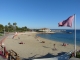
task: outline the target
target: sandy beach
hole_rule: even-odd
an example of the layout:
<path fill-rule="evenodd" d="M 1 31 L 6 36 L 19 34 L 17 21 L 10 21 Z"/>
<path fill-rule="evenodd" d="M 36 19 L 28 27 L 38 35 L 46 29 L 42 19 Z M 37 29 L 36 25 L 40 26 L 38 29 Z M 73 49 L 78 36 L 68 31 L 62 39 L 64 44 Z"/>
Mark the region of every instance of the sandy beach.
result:
<path fill-rule="evenodd" d="M 29 32 L 25 33 L 20 33 L 13 39 L 12 40 L 12 35 L 8 36 L 4 42 L 5 46 L 6 46 L 7 50 L 11 50 L 11 49 L 18 53 L 21 58 L 29 58 L 35 56 L 33 57 L 38 57 L 43 56 L 49 53 L 53 55 L 58 55 L 58 53 L 63 52 L 69 52 L 74 50 L 74 45 L 69 44 L 66 46 L 62 46 L 63 42 L 59 42 L 53 41 L 39 37 L 37 38 L 35 38 L 37 33 L 33 32 L 35 33 Z M 53 49 L 54 47 L 53 43 L 54 45 L 55 43 L 55 48 L 58 49 L 54 51 Z M 80 46 L 77 46 L 77 50 L 80 50 Z M 45 43 L 40 43 L 43 41 L 45 41 Z M 21 42 L 23 42 L 23 44 L 18 44 Z"/>

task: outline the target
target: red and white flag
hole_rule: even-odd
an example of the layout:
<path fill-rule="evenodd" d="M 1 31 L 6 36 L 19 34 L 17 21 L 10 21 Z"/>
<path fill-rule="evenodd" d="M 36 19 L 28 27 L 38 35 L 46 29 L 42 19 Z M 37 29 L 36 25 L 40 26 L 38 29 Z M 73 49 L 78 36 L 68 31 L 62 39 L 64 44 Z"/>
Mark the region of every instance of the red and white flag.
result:
<path fill-rule="evenodd" d="M 72 22 L 74 19 L 74 14 L 72 17 L 71 15 L 68 19 L 64 20 L 63 21 L 58 23 L 59 26 L 63 26 L 72 27 Z"/>

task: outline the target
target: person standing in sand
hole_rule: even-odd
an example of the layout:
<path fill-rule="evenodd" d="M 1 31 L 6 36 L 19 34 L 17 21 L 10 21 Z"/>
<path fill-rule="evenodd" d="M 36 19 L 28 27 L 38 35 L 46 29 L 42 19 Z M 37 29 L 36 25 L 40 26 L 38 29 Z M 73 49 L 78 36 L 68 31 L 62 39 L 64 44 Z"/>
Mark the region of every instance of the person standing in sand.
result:
<path fill-rule="evenodd" d="M 18 35 L 17 31 L 13 36 L 12 39 L 16 36 Z M 18 38 L 19 39 L 20 39 L 19 35 Z"/>
<path fill-rule="evenodd" d="M 55 44 L 53 44 L 53 45 L 55 49 Z"/>
<path fill-rule="evenodd" d="M 54 48 L 53 50 L 56 50 L 55 45 L 56 44 L 53 44 Z"/>
<path fill-rule="evenodd" d="M 12 40 L 16 35 L 17 37 L 17 32 L 13 35 Z"/>

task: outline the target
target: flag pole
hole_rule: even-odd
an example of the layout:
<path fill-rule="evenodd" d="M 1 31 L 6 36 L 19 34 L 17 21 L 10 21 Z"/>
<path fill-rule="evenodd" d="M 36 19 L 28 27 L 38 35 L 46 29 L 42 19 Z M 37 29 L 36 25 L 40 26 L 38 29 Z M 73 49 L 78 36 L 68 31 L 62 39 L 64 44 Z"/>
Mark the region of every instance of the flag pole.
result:
<path fill-rule="evenodd" d="M 74 13 L 74 30 L 75 34 L 74 32 L 75 36 L 74 38 L 75 38 L 74 44 L 75 43 L 74 49 L 75 53 L 75 58 L 76 56 L 76 15 Z"/>

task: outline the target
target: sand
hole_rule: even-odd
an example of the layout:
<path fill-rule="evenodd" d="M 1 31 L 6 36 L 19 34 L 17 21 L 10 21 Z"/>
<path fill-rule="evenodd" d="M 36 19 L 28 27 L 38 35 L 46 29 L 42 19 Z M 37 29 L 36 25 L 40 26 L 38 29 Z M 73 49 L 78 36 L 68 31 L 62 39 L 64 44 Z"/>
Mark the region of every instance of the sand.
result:
<path fill-rule="evenodd" d="M 18 34 L 13 40 L 11 35 L 7 37 L 5 41 L 4 42 L 5 45 L 8 51 L 9 50 L 11 49 L 18 53 L 21 58 L 29 58 L 35 56 L 33 57 L 38 57 L 43 56 L 49 53 L 53 55 L 58 55 L 58 53 L 63 52 L 69 52 L 74 50 L 74 45 L 68 44 L 70 45 L 64 46 L 62 46 L 63 42 L 52 41 L 47 39 L 41 38 L 42 37 L 35 38 L 35 37 L 37 33 L 36 32 L 32 33 L 33 32 L 29 32 L 25 33 L 18 33 Z M 54 51 L 53 49 L 54 47 L 53 45 L 54 43 L 57 50 Z M 80 46 L 77 46 L 77 50 L 80 50 Z M 41 41 L 45 41 L 45 43 L 41 43 Z M 21 42 L 25 43 L 23 44 L 18 44 Z M 17 38 L 20 37 L 20 39 Z"/>

